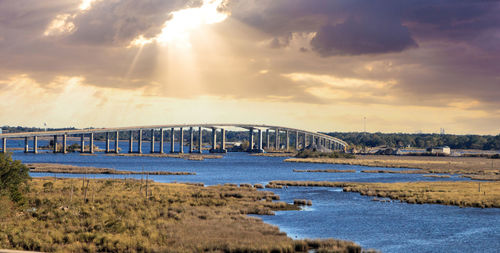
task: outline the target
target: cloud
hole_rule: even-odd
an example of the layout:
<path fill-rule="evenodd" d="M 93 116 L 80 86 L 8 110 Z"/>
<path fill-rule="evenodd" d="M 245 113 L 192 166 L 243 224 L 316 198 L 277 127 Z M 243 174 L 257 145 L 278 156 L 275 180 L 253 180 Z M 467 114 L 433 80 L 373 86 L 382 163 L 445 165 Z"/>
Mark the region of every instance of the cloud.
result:
<path fill-rule="evenodd" d="M 370 19 L 360 18 L 362 19 L 348 18 L 345 22 L 333 26 L 329 25 L 323 26 L 312 40 L 311 44 L 314 50 L 324 57 L 335 55 L 351 55 L 376 54 L 396 52 L 400 52 L 406 49 L 418 46 L 412 38 L 407 28 L 397 23 L 380 19 Z"/>

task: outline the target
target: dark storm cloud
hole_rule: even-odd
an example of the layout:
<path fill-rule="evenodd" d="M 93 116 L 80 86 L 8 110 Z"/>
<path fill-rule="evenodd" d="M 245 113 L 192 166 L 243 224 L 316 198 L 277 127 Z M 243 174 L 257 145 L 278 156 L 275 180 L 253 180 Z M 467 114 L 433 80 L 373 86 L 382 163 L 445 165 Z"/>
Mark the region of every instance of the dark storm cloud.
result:
<path fill-rule="evenodd" d="M 360 19 L 350 18 L 343 23 L 332 26 L 332 25 L 323 26 L 312 40 L 311 43 L 313 49 L 323 56 L 342 55 L 353 55 L 372 54 L 396 52 L 400 52 L 408 48 L 418 46 L 411 37 L 407 28 L 397 23 L 380 19 L 374 19 L 370 20 L 363 18 Z"/>

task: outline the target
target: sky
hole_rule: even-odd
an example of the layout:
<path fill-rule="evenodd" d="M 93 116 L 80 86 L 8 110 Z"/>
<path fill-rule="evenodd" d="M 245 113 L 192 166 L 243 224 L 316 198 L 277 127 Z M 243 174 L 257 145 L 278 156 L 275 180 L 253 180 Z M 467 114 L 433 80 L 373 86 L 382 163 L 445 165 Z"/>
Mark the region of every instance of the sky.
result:
<path fill-rule="evenodd" d="M 110 127 L 161 124 L 206 123 L 248 123 L 278 125 L 316 131 L 364 131 L 375 132 L 436 133 L 443 127 L 446 133 L 463 134 L 500 134 L 500 13 L 500 1 L 437 0 L 243 0 L 150 0 L 0 0 L 0 125 L 47 127 Z"/>

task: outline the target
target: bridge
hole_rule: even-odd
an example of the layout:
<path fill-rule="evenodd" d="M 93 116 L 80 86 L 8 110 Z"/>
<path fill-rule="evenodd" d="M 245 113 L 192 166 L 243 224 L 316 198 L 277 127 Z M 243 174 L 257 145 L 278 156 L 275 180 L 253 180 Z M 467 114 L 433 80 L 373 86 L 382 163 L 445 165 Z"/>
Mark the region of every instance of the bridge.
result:
<path fill-rule="evenodd" d="M 35 132 L 9 133 L 0 134 L 2 141 L 2 148 L 0 152 L 4 153 L 8 152 L 7 139 L 24 139 L 24 152 L 38 154 L 38 137 L 48 137 L 53 138 L 53 153 L 67 153 L 67 137 L 80 137 L 80 153 L 94 153 L 94 135 L 98 133 L 105 133 L 106 153 L 119 153 L 120 132 L 129 132 L 128 153 L 142 153 L 143 141 L 149 141 L 151 146 L 150 153 L 164 153 L 165 132 L 170 131 L 170 153 L 183 153 L 186 139 L 189 146 L 189 153 L 202 153 L 203 147 L 203 129 L 211 131 L 210 152 L 217 153 L 226 153 L 226 128 L 239 128 L 248 130 L 248 139 L 249 147 L 247 151 L 259 153 L 266 150 L 283 151 L 289 151 L 291 139 L 295 146 L 295 150 L 300 150 L 313 144 L 317 147 L 322 147 L 335 151 L 346 151 L 347 143 L 337 138 L 325 134 L 292 128 L 286 127 L 266 125 L 238 124 L 175 124 L 173 125 L 160 125 L 88 129 Z M 150 140 L 144 140 L 143 131 L 150 131 Z M 176 132 L 178 137 L 179 150 L 175 152 Z M 159 149 L 155 151 L 155 138 L 159 138 Z M 110 150 L 110 143 L 114 139 L 114 150 Z M 61 145 L 58 149 L 58 137 L 61 137 Z M 86 137 L 89 143 L 87 150 L 85 144 Z M 271 135 L 275 136 L 271 144 Z M 217 140 L 218 134 L 220 139 L 219 144 Z M 33 145 L 30 149 L 30 139 Z M 197 134 L 197 143 L 194 141 Z M 138 141 L 133 141 L 135 136 Z M 137 144 L 135 150 L 133 144 Z"/>

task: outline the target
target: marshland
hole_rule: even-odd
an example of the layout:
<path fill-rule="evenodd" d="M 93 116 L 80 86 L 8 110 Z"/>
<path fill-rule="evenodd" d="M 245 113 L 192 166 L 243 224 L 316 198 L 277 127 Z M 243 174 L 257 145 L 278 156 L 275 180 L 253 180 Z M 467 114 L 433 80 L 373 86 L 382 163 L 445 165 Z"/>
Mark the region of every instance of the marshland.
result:
<path fill-rule="evenodd" d="M 431 173 L 419 174 L 397 173 L 361 173 L 365 170 L 414 171 L 413 167 L 407 168 L 368 167 L 363 165 L 304 163 L 295 163 L 285 162 L 286 157 L 253 156 L 243 153 L 228 153 L 220 159 L 207 159 L 203 161 L 195 161 L 165 157 L 113 156 L 101 153 L 91 156 L 82 156 L 78 154 L 63 155 L 47 153 L 36 155 L 14 152 L 13 157 L 27 163 L 54 163 L 82 167 L 108 168 L 121 171 L 148 172 L 160 171 L 171 172 L 188 172 L 194 175 L 149 175 L 149 182 L 159 183 L 186 182 L 195 184 L 186 187 L 228 187 L 240 190 L 261 191 L 269 191 L 280 198 L 273 202 L 283 202 L 293 206 L 294 200 L 306 200 L 306 206 L 300 206 L 299 210 L 273 211 L 275 215 L 252 214 L 243 216 L 264 220 L 265 226 L 274 225 L 279 233 L 286 233 L 290 240 L 302 240 L 313 238 L 335 238 L 354 242 L 364 249 L 372 248 L 385 252 L 398 252 L 418 249 L 424 251 L 445 251 L 451 248 L 459 248 L 469 251 L 492 251 L 500 246 L 499 240 L 491 240 L 491 238 L 500 238 L 500 208 L 482 208 L 481 204 L 462 205 L 450 203 L 454 195 L 449 195 L 450 204 L 410 204 L 414 198 L 416 203 L 421 194 L 413 188 L 401 189 L 391 188 L 392 183 L 411 182 L 448 182 L 452 183 L 473 182 L 459 174 L 437 174 Z M 146 177 L 142 175 L 68 174 L 46 172 L 30 174 L 35 178 L 42 177 L 59 178 L 54 182 L 54 187 L 63 182 L 59 177 L 74 178 L 81 190 L 83 177 L 90 179 L 90 186 L 100 184 L 95 182 L 110 180 L 136 182 Z M 303 181 L 323 181 L 353 184 L 353 188 L 348 192 L 339 187 L 298 187 L 264 188 L 273 180 Z M 360 194 L 364 188 L 354 189 L 354 182 L 361 183 L 373 183 L 370 189 L 374 194 Z M 370 201 L 374 198 L 387 199 L 396 192 L 408 194 L 407 199 L 395 199 L 391 201 Z M 451 187 L 442 192 L 437 188 L 423 192 L 425 194 L 448 194 Z M 486 192 L 486 198 L 490 197 L 489 182 L 481 182 L 481 189 Z M 424 175 L 446 175 L 450 177 L 424 177 Z M 477 180 L 470 186 L 477 191 Z M 89 201 L 92 202 L 92 192 L 88 191 Z M 104 142 L 97 141 L 96 146 L 103 146 Z M 152 197 L 159 190 L 152 188 Z M 337 170 L 349 173 L 331 173 Z M 468 203 L 466 198 L 458 202 Z M 450 235 L 457 239 L 449 241 Z M 311 206 L 307 206 L 307 201 L 311 201 Z M 479 206 L 463 208 L 459 206 Z M 294 171 L 310 171 L 300 173 Z M 94 202 L 98 198 L 95 193 Z"/>

